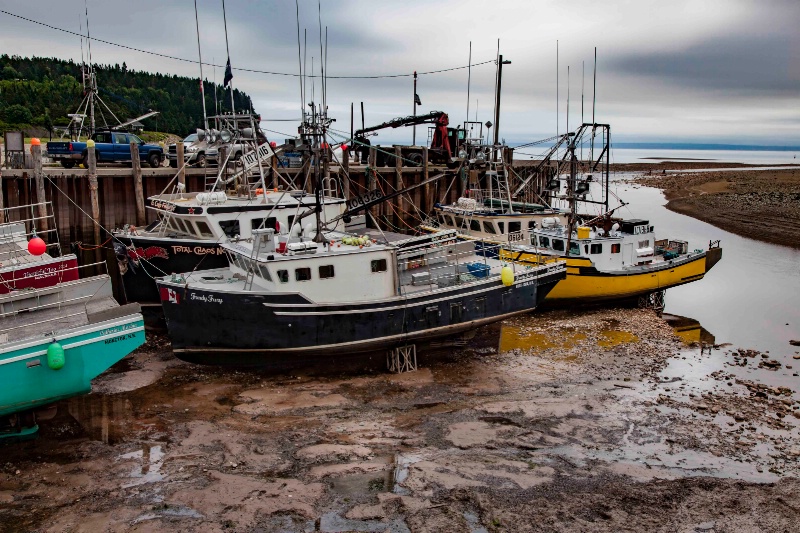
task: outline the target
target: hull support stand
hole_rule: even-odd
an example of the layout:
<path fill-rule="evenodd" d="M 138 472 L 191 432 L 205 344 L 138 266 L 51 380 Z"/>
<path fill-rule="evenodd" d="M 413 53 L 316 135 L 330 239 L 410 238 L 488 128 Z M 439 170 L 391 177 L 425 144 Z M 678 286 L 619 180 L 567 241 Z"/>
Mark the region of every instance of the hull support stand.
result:
<path fill-rule="evenodd" d="M 665 296 L 666 290 L 662 290 L 660 291 L 656 291 L 639 297 L 638 308 L 653 309 L 660 317 L 663 312 L 665 307 Z"/>
<path fill-rule="evenodd" d="M 410 345 L 402 346 L 390 349 L 387 353 L 387 367 L 390 372 L 395 373 L 401 373 L 415 371 L 419 368 L 417 366 L 416 347 L 415 343 Z"/>

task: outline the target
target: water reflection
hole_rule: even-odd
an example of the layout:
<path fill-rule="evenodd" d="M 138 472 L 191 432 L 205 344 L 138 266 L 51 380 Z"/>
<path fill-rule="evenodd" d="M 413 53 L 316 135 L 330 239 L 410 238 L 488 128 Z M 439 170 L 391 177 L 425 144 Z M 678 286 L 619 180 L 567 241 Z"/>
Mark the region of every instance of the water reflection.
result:
<path fill-rule="evenodd" d="M 670 325 L 677 336 L 688 346 L 694 345 L 707 346 L 713 346 L 716 340 L 714 335 L 703 327 L 698 320 L 691 318 L 675 315 L 665 313 L 663 316 L 664 320 Z"/>
<path fill-rule="evenodd" d="M 67 411 L 80 424 L 89 439 L 101 441 L 105 444 L 115 444 L 124 440 L 125 435 L 130 432 L 130 424 L 133 418 L 133 409 L 130 400 L 124 396 L 118 395 L 95 395 L 91 394 L 72 398 L 67 401 Z"/>

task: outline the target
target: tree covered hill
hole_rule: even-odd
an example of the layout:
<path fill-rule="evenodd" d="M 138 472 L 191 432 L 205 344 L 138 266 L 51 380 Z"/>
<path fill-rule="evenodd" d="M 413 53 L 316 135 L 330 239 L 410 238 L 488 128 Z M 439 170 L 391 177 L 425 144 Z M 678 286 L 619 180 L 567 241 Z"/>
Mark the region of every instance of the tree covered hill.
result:
<path fill-rule="evenodd" d="M 18 56 L 0 55 L 0 132 L 35 127 L 47 130 L 54 126 L 65 126 L 69 124 L 68 113 L 76 113 L 84 97 L 81 68 L 79 63 L 52 58 L 23 58 Z M 175 133 L 183 135 L 202 125 L 202 101 L 198 79 L 130 70 L 123 65 L 94 65 L 100 97 L 121 121 L 140 116 L 151 110 L 160 111 L 159 115 L 142 121 L 147 130 Z M 216 83 L 216 91 L 220 112 L 230 111 L 230 92 Z M 235 89 L 234 98 L 237 110 L 248 110 L 252 107 L 251 97 Z M 210 115 L 214 113 L 215 84 L 205 81 L 206 106 Z M 96 110 L 96 123 L 104 126 L 103 115 L 109 126 L 117 124 L 105 108 L 102 115 Z"/>

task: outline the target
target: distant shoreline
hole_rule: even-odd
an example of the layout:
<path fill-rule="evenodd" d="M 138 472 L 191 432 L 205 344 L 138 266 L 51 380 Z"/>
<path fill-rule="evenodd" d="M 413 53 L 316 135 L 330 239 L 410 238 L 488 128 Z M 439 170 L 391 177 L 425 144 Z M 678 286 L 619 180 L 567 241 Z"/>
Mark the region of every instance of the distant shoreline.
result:
<path fill-rule="evenodd" d="M 707 222 L 732 233 L 756 240 L 800 249 L 800 186 L 800 169 L 750 170 L 743 167 L 741 171 L 721 172 L 709 172 L 640 176 L 630 181 L 646 186 L 660 188 L 668 201 L 666 208 Z"/>

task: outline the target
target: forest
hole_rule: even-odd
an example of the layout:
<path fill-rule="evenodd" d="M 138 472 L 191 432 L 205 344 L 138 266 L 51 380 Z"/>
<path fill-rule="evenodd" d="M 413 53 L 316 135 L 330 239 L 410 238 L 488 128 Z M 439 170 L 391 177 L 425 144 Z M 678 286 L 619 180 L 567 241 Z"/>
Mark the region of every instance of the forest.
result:
<path fill-rule="evenodd" d="M 70 120 L 68 114 L 77 112 L 85 96 L 83 78 L 84 66 L 71 60 L 37 57 L 27 58 L 0 54 L 0 131 L 37 129 L 51 132 L 57 126 L 67 126 Z M 142 121 L 145 130 L 178 134 L 182 136 L 203 125 L 203 110 L 199 79 L 132 70 L 124 63 L 112 65 L 93 65 L 98 87 L 98 96 L 121 122 L 146 114 L 152 110 L 160 114 Z M 207 111 L 213 115 L 215 108 L 214 99 L 216 89 L 219 113 L 231 111 L 229 91 L 221 86 L 204 80 Z M 95 113 L 97 126 L 113 126 L 118 123 L 105 107 L 100 104 Z M 236 110 L 250 110 L 252 106 L 251 98 L 241 91 L 233 90 Z"/>

